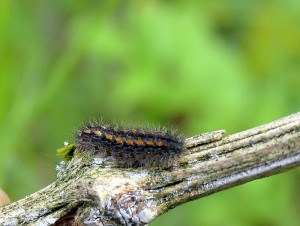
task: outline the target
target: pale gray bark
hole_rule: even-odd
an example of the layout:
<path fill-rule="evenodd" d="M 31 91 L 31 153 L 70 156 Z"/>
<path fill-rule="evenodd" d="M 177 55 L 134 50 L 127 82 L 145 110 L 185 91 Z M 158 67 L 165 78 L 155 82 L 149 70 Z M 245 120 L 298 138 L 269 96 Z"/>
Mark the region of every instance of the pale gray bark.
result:
<path fill-rule="evenodd" d="M 118 168 L 110 157 L 104 159 L 94 155 L 90 152 L 81 153 L 75 156 L 68 164 L 66 169 L 60 172 L 56 181 L 39 191 L 7 206 L 0 208 L 0 224 L 7 225 L 27 224 L 40 225 L 62 224 L 63 221 L 73 225 L 84 223 L 88 225 L 123 224 L 147 224 L 157 217 L 180 204 L 212 194 L 247 182 L 256 179 L 276 174 L 300 166 L 300 112 L 278 120 L 252 129 L 222 138 L 223 130 L 202 134 L 186 139 L 185 144 L 185 150 L 181 158 L 168 170 L 140 168 Z"/>

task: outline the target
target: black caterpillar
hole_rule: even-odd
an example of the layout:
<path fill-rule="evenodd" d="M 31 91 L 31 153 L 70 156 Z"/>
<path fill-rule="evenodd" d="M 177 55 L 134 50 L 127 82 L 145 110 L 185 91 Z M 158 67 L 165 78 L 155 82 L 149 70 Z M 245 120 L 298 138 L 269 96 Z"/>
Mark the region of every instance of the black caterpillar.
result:
<path fill-rule="evenodd" d="M 118 164 L 129 167 L 153 167 L 166 168 L 170 167 L 173 163 L 181 154 L 183 146 L 183 141 L 180 136 L 174 132 L 165 130 L 159 131 L 156 129 L 135 129 L 121 128 L 111 125 L 103 125 L 96 123 L 98 124 L 89 124 L 85 126 L 77 132 L 77 136 L 78 150 L 91 150 L 98 151 L 102 157 L 113 156 Z"/>

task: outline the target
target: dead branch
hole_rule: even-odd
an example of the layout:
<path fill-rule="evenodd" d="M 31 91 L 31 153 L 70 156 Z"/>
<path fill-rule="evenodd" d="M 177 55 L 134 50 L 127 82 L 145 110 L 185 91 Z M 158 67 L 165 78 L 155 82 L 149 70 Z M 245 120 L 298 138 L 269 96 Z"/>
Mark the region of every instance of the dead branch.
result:
<path fill-rule="evenodd" d="M 58 174 L 57 180 L 43 189 L 7 206 L 0 208 L 0 225 L 21 225 L 25 224 L 36 225 L 80 225 L 84 224 L 91 225 L 121 224 L 128 225 L 148 224 L 158 216 L 183 203 L 193 200 L 260 178 L 273 175 L 300 166 L 300 112 L 289 116 L 267 124 L 245 131 L 222 138 L 223 130 L 202 134 L 186 139 L 185 144 L 185 150 L 181 158 L 169 170 L 140 168 L 119 168 L 110 157 L 104 159 L 89 152 L 81 153 L 75 156 Z"/>

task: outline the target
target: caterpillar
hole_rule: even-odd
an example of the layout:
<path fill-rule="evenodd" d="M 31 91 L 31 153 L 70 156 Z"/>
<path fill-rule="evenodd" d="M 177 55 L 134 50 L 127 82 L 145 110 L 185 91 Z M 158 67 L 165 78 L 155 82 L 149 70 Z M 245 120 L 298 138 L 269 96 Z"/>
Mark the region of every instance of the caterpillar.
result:
<path fill-rule="evenodd" d="M 134 129 L 130 128 L 123 128 L 109 124 L 97 123 L 93 124 L 91 123 L 84 126 L 76 132 L 77 149 L 80 151 L 88 151 L 92 150 L 98 152 L 102 157 L 113 156 L 117 163 L 122 166 L 133 167 L 153 167 L 166 168 L 170 167 L 182 152 L 183 144 L 183 140 L 176 132 L 164 129 L 154 129 L 144 128 L 146 129 L 138 128 Z"/>

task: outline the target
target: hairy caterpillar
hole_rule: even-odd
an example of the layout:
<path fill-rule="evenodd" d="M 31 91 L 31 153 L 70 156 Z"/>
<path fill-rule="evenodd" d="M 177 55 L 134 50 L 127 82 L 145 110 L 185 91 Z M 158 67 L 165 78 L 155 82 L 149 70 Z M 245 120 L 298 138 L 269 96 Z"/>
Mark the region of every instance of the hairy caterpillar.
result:
<path fill-rule="evenodd" d="M 183 142 L 179 135 L 173 131 L 154 129 L 136 129 L 122 128 L 114 125 L 98 123 L 93 124 L 84 125 L 76 134 L 77 148 L 79 151 L 92 150 L 99 152 L 102 157 L 111 156 L 115 158 L 117 163 L 123 166 L 134 167 L 154 167 L 167 168 L 179 157 L 182 151 Z"/>

